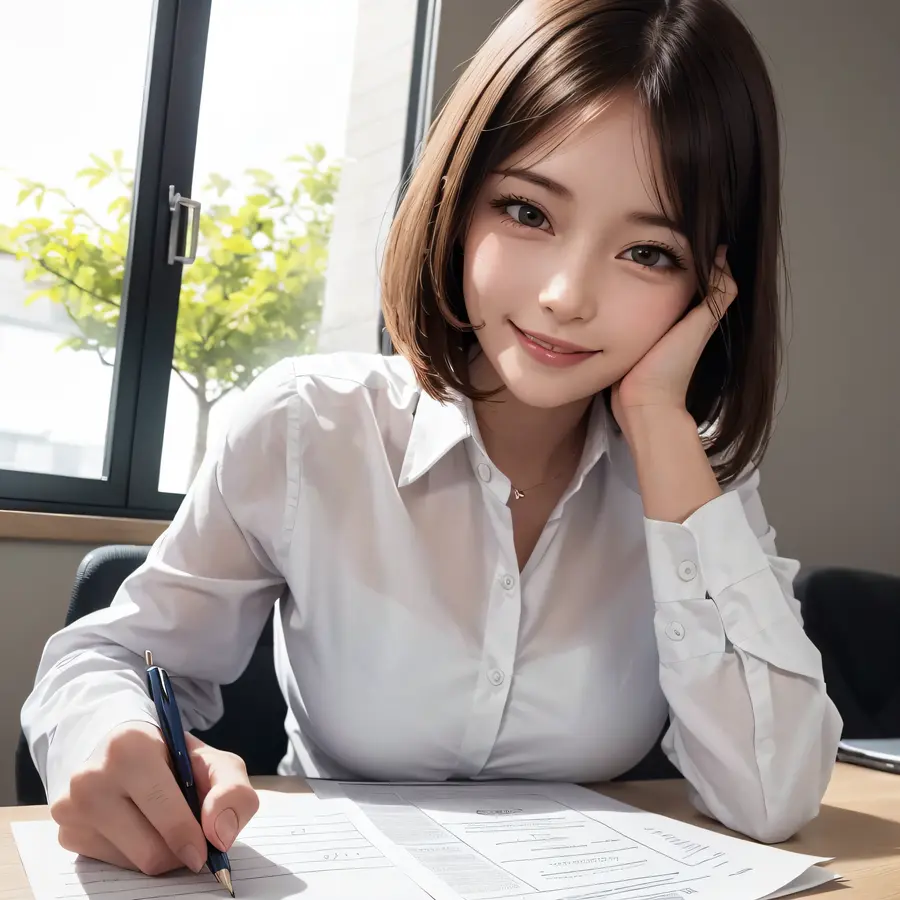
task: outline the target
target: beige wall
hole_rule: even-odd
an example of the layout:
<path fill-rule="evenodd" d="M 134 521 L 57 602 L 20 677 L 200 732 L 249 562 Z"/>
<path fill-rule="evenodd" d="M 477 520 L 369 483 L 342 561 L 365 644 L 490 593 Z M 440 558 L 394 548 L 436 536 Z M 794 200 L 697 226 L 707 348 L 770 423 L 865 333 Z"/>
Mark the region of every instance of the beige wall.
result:
<path fill-rule="evenodd" d="M 895 269 L 899 238 L 894 209 L 900 193 L 900 56 L 890 36 L 900 34 L 900 5 L 892 0 L 790 0 L 735 0 L 768 52 L 782 104 L 787 136 L 785 202 L 794 297 L 789 390 L 773 445 L 764 467 L 764 498 L 783 550 L 810 564 L 844 564 L 900 573 L 900 407 L 894 396 L 900 384 L 900 354 L 895 346 L 900 329 Z M 0 541 L 0 570 L 7 616 L 0 637 L 0 805 L 13 802 L 13 750 L 18 732 L 18 708 L 28 691 L 44 640 L 63 620 L 72 578 L 86 546 Z M 435 64 L 435 100 L 443 95 L 459 62 L 469 57 L 492 22 L 504 11 L 508 0 L 445 0 L 441 14 L 442 40 Z"/>
<path fill-rule="evenodd" d="M 895 0 L 733 0 L 768 55 L 779 99 L 786 135 L 784 206 L 793 296 L 792 336 L 784 385 L 787 397 L 762 471 L 764 499 L 769 517 L 780 534 L 779 549 L 810 565 L 843 564 L 900 574 L 900 357 L 900 301 L 896 265 L 900 234 L 896 210 L 900 193 L 900 5 Z"/>
<path fill-rule="evenodd" d="M 2 586 L 2 602 L 5 610 L 4 624 L 0 632 L 0 682 L 3 686 L 0 696 L 0 806 L 15 803 L 14 780 L 14 752 L 19 733 L 19 710 L 30 689 L 44 643 L 51 633 L 63 625 L 75 573 L 82 558 L 92 547 L 85 545 L 11 541 L 0 541 L 0 582 Z"/>
<path fill-rule="evenodd" d="M 343 350 L 375 352 L 380 348 L 378 326 L 380 309 L 378 275 L 383 244 L 394 208 L 402 171 L 417 0 L 358 0 L 358 20 L 349 105 L 344 164 L 335 205 L 334 226 L 330 241 L 324 305 L 317 347 L 320 352 Z"/>

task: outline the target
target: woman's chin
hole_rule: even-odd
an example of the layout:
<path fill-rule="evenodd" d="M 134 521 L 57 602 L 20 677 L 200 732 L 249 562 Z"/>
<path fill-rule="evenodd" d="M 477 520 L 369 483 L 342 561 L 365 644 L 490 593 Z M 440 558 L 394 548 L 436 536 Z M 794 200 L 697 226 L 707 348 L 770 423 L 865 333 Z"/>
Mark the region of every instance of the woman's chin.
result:
<path fill-rule="evenodd" d="M 500 374 L 507 391 L 521 403 L 530 407 L 542 409 L 554 409 L 590 399 L 606 386 L 602 385 L 595 389 L 592 385 L 579 384 L 577 379 L 549 378 L 525 372 L 506 373 L 501 370 Z"/>

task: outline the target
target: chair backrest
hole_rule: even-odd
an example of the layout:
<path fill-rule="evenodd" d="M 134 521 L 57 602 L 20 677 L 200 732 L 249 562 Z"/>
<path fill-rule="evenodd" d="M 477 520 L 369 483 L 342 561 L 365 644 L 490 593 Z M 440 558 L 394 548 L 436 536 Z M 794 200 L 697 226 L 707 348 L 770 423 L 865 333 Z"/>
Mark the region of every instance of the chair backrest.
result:
<path fill-rule="evenodd" d="M 828 692 L 844 721 L 843 737 L 855 739 L 900 737 L 900 578 L 886 574 L 842 568 L 820 568 L 801 573 L 795 584 L 795 592 L 800 604 L 805 630 L 822 655 L 823 669 Z"/>
<path fill-rule="evenodd" d="M 238 680 L 222 687 L 224 715 L 209 731 L 195 733 L 198 737 L 212 745 L 243 757 L 250 775 L 274 775 L 287 746 L 284 724 L 286 706 L 275 676 L 273 654 L 273 612 L 270 616 L 247 667 Z M 65 623 L 67 625 L 88 614 L 110 605 L 122 581 L 145 561 L 149 548 L 145 546 L 113 545 L 90 551 L 82 561 L 76 574 Z M 44 789 L 30 755 L 24 735 L 20 735 L 16 756 L 16 787 L 18 804 L 46 804 Z"/>

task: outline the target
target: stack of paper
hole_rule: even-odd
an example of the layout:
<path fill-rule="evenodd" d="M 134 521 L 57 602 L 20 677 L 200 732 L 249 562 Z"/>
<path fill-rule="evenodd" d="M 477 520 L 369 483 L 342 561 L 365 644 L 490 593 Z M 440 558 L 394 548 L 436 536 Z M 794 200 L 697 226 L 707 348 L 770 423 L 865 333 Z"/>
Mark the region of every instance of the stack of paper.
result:
<path fill-rule="evenodd" d="M 319 797 L 349 797 L 389 841 L 385 853 L 437 900 L 526 900 L 687 900 L 758 900 L 782 896 L 832 881 L 837 877 L 815 865 L 829 860 L 789 852 L 724 835 L 639 810 L 578 786 L 524 783 L 448 785 L 383 785 L 313 782 Z"/>
<path fill-rule="evenodd" d="M 637 900 L 762 900 L 817 886 L 836 877 L 815 865 L 826 860 L 739 840 L 638 810 L 576 786 L 528 784 L 404 785 L 313 782 L 317 795 L 261 793 L 261 809 L 230 853 L 238 900 L 283 900 L 302 895 L 303 900 L 425 900 Z M 13 834 L 37 900 L 146 900 L 222 892 L 209 873 L 178 872 L 154 879 L 75 856 L 59 847 L 53 822 L 13 822 Z"/>

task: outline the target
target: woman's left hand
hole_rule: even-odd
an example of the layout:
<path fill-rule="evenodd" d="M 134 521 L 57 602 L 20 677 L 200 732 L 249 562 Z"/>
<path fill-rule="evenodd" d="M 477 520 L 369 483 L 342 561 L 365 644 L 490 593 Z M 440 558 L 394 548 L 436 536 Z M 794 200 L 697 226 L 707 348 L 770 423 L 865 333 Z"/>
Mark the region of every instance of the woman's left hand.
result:
<path fill-rule="evenodd" d="M 709 339 L 718 327 L 720 320 L 737 295 L 737 286 L 731 274 L 726 257 L 727 247 L 719 246 L 710 280 L 710 295 L 673 326 L 635 365 L 612 389 L 612 412 L 627 439 L 630 418 L 660 409 L 685 411 L 687 390 L 694 370 Z"/>

